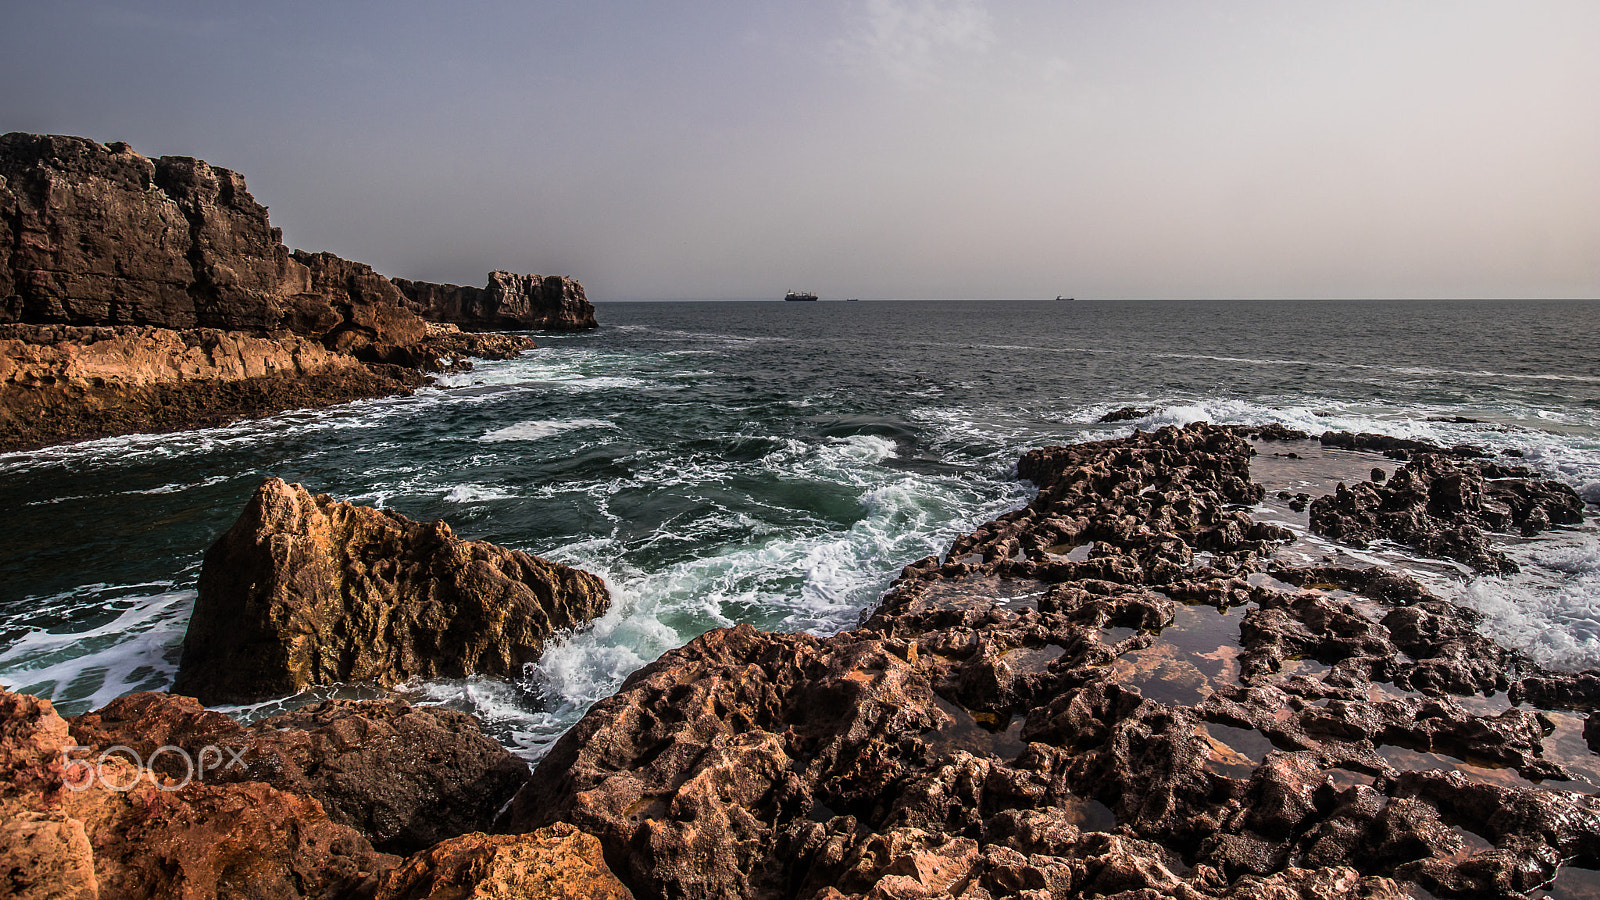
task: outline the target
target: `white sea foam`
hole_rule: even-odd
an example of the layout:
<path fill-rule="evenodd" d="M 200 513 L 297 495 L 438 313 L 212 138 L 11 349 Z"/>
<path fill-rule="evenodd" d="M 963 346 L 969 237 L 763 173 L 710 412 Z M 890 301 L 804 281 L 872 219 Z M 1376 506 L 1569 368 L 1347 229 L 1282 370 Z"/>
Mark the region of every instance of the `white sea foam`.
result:
<path fill-rule="evenodd" d="M 85 614 L 94 609 L 116 613 L 103 623 L 81 630 L 31 628 L 0 654 L 0 681 L 14 690 L 44 696 L 70 715 L 96 708 L 123 694 L 139 690 L 162 690 L 169 687 L 176 670 L 176 657 L 196 594 L 194 590 L 170 590 L 144 595 L 126 593 L 141 586 L 88 585 L 65 594 L 39 601 L 34 607 L 45 611 L 62 604 Z"/>
<path fill-rule="evenodd" d="M 447 501 L 455 503 L 477 503 L 498 500 L 510 499 L 515 495 L 499 488 L 474 484 L 459 484 L 451 487 L 444 497 Z"/>
<path fill-rule="evenodd" d="M 1503 644 L 1524 651 L 1537 664 L 1560 670 L 1600 667 L 1600 536 L 1592 531 L 1570 534 L 1547 545 L 1542 542 L 1515 554 L 1524 571 L 1513 576 L 1477 578 L 1466 584 L 1453 600 L 1483 613 L 1482 631 Z"/>
<path fill-rule="evenodd" d="M 233 477 L 229 475 L 219 475 L 194 483 L 171 483 L 150 489 L 129 491 L 128 493 L 153 495 L 157 494 L 178 493 L 191 489 L 209 487 L 229 481 Z"/>
<path fill-rule="evenodd" d="M 567 419 L 565 420 L 534 420 L 521 422 L 485 433 L 477 439 L 481 442 L 488 443 L 512 441 L 535 441 L 554 436 L 567 431 L 586 428 L 617 428 L 613 423 L 598 419 Z"/>

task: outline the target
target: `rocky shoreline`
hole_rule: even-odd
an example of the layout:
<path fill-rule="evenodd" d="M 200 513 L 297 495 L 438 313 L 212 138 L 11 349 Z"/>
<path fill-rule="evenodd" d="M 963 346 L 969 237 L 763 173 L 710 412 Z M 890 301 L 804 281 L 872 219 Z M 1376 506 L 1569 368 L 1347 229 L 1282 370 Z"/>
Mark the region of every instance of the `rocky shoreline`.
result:
<path fill-rule="evenodd" d="M 107 435 L 209 426 L 239 418 L 407 392 L 424 383 L 426 373 L 467 366 L 466 356 L 501 358 L 536 346 L 526 335 L 468 336 L 472 332 L 586 329 L 596 327 L 593 308 L 573 279 L 492 271 L 485 289 L 388 279 L 367 266 L 328 254 L 290 250 L 239 174 L 189 157 L 144 158 L 122 142 L 104 145 L 78 137 L 13 133 L 0 136 L 0 383 L 0 453 Z"/>
<path fill-rule="evenodd" d="M 1306 441 L 1308 434 L 1198 425 L 1027 453 L 1017 471 L 1041 489 L 1031 504 L 955 540 L 946 554 L 912 563 L 859 628 L 829 637 L 719 628 L 648 665 L 588 712 L 529 774 L 483 743 L 471 718 L 394 701 L 332 702 L 245 726 L 174 695 L 136 694 L 68 722 L 37 698 L 2 693 L 7 869 L 19 896 L 489 897 L 534 896 L 824 898 L 853 897 L 1494 897 L 1591 895 L 1600 884 L 1600 730 L 1588 716 L 1600 703 L 1600 673 L 1551 673 L 1479 633 L 1477 613 L 1442 600 L 1413 578 L 1384 568 L 1275 556 L 1294 533 L 1249 517 L 1266 492 L 1251 479 L 1252 441 Z M 1354 441 L 1405 463 L 1391 475 L 1310 498 L 1310 522 L 1364 522 L 1386 535 L 1473 564 L 1495 562 L 1485 532 L 1529 534 L 1584 519 L 1585 507 L 1566 487 L 1456 448 L 1382 446 Z M 182 773 L 104 755 L 116 743 L 147 756 L 159 745 L 239 750 L 241 769 L 168 791 Z"/>

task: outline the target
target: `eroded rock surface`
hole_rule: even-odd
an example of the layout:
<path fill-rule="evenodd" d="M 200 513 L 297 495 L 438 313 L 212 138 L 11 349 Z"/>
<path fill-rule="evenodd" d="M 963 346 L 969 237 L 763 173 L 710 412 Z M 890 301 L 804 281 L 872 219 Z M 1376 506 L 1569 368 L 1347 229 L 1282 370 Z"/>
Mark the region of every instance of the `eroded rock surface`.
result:
<path fill-rule="evenodd" d="M 1361 482 L 1350 488 L 1341 482 L 1334 495 L 1317 498 L 1309 504 L 1312 530 L 1362 548 L 1379 537 L 1409 544 L 1425 554 L 1457 560 L 1480 572 L 1503 574 L 1515 572 L 1518 567 L 1502 552 L 1491 548 L 1486 532 L 1516 532 L 1529 537 L 1557 525 L 1573 525 L 1582 522 L 1584 502 L 1570 486 L 1538 477 L 1530 469 L 1408 447 L 1409 462 L 1384 483 Z"/>
<path fill-rule="evenodd" d="M 403 700 L 365 701 L 331 700 L 270 717 L 246 726 L 225 715 L 203 709 L 193 698 L 143 691 L 117 699 L 101 709 L 71 720 L 72 733 L 79 743 L 93 748 L 130 747 L 158 773 L 174 778 L 194 776 L 213 784 L 255 781 L 319 802 L 334 822 L 354 828 L 385 853 L 414 853 L 445 839 L 489 828 L 496 813 L 527 779 L 528 765 L 483 733 L 476 719 L 462 712 L 436 707 L 415 707 Z M 185 753 L 157 752 L 160 747 L 179 748 Z"/>
<path fill-rule="evenodd" d="M 947 554 L 911 564 L 862 627 L 830 638 L 762 633 L 746 626 L 713 631 L 638 672 L 553 746 L 500 824 L 515 833 L 566 821 L 599 838 L 613 869 L 639 897 L 1076 897 L 1405 897 L 1415 884 L 1442 897 L 1524 896 L 1557 875 L 1600 866 L 1600 780 L 1579 708 L 1557 698 L 1591 698 L 1600 677 L 1549 674 L 1477 633 L 1476 614 L 1435 597 L 1414 580 L 1379 569 L 1273 566 L 1270 551 L 1291 534 L 1247 515 L 1263 491 L 1249 480 L 1250 445 L 1236 430 L 1199 425 L 1027 454 L 1018 472 L 1041 487 L 1031 504 L 955 541 Z M 1514 707 L 1505 693 L 1548 697 L 1549 708 Z"/>
<path fill-rule="evenodd" d="M 217 425 L 236 419 L 409 392 L 424 380 L 415 369 L 391 365 L 366 365 L 354 357 L 327 349 L 320 341 L 287 333 L 272 338 L 215 329 L 176 330 L 128 326 L 12 325 L 0 325 L 0 452 L 31 448 L 66 440 Z"/>
<path fill-rule="evenodd" d="M 0 882 L 7 896 L 23 898 L 286 898 L 347 896 L 374 888 L 377 876 L 398 864 L 398 859 L 376 852 L 359 832 L 330 820 L 319 803 L 260 783 L 210 784 L 198 781 L 182 783 L 138 766 L 119 753 L 103 757 L 74 750 L 74 736 L 46 700 L 0 690 Z"/>
<path fill-rule="evenodd" d="M 514 359 L 523 352 L 538 347 L 533 339 L 524 335 L 463 331 L 454 324 L 428 322 L 426 341 L 428 348 L 441 358 L 441 368 L 471 370 L 471 363 L 462 364 L 467 357 L 491 360 Z"/>
<path fill-rule="evenodd" d="M 209 703 L 244 702 L 291 694 L 311 685 L 353 681 L 392 684 L 413 677 L 513 676 L 540 655 L 553 634 L 591 620 L 610 604 L 603 583 L 594 575 L 484 542 L 458 539 L 443 522 L 416 523 L 394 512 L 354 506 L 271 478 L 254 494 L 240 520 L 206 553 L 195 610 L 186 636 L 175 690 Z"/>
<path fill-rule="evenodd" d="M 584 900 L 633 900 L 631 893 L 607 868 L 598 841 L 568 825 L 557 824 L 522 836 L 471 834 L 440 843 L 386 874 L 372 900 Z"/>

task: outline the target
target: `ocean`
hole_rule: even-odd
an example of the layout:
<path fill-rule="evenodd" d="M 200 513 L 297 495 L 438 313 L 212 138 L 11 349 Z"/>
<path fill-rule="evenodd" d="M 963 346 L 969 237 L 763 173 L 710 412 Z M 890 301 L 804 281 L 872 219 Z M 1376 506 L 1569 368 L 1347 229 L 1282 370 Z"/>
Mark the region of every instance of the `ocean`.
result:
<path fill-rule="evenodd" d="M 954 536 L 1029 500 L 1033 488 L 1015 479 L 1015 461 L 1026 449 L 1202 420 L 1373 432 L 1507 452 L 1600 503 L 1600 302 L 1511 301 L 603 302 L 596 332 L 537 335 L 541 350 L 446 377 L 414 394 L 176 434 L 117 437 L 0 458 L 0 684 L 51 698 L 66 715 L 84 712 L 130 690 L 170 688 L 204 550 L 232 524 L 261 480 L 274 475 L 341 499 L 448 522 L 458 534 L 528 551 L 603 575 L 615 600 L 605 617 L 560 641 L 518 681 L 475 679 L 407 685 L 405 695 L 476 712 L 503 742 L 535 759 L 596 700 L 613 692 L 630 672 L 709 629 L 746 622 L 765 629 L 831 633 L 854 626 L 905 564 L 944 549 Z M 1544 665 L 1565 669 L 1600 667 L 1600 535 L 1592 523 L 1545 538 L 1502 542 L 1525 571 L 1509 578 L 1478 578 L 1380 546 L 1354 557 L 1409 566 L 1452 599 L 1484 611 L 1486 632 Z M 1257 477 L 1276 492 L 1360 476 L 1372 460 L 1314 452 L 1288 466 L 1263 445 Z M 229 712 L 252 717 L 321 696 L 371 696 L 370 688 L 334 687 Z M 1129 405 L 1144 411 L 1130 422 L 1100 423 L 1102 415 Z M 1308 535 L 1296 546 L 1310 554 L 1340 551 Z M 1304 528 L 1270 502 L 1255 514 Z"/>

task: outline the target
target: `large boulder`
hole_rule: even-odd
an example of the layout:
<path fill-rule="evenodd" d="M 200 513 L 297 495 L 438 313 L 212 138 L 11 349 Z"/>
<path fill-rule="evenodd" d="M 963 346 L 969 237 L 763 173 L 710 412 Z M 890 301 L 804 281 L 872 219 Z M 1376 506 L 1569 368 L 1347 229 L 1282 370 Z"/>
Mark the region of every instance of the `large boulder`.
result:
<path fill-rule="evenodd" d="M 200 579 L 199 595 L 184 643 L 175 690 L 209 703 L 246 702 L 291 694 L 312 685 L 345 682 L 391 684 L 414 677 L 514 676 L 542 654 L 546 642 L 559 632 L 583 624 L 606 609 L 610 598 L 598 576 L 485 542 L 458 539 L 444 522 L 416 523 L 396 513 L 342 503 L 271 478 L 252 497 L 239 521 L 207 552 Z"/>

